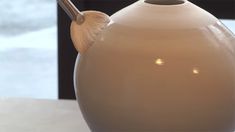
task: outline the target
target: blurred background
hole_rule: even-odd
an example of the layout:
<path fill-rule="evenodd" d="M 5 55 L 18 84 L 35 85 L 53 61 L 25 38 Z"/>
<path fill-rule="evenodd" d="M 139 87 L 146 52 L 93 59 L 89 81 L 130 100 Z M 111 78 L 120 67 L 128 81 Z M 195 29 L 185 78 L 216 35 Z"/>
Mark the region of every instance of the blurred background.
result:
<path fill-rule="evenodd" d="M 73 84 L 72 82 L 74 62 L 77 54 L 71 43 L 69 32 L 70 19 L 68 17 L 61 8 L 57 6 L 56 0 L 1 0 L 0 5 L 0 97 L 13 97 L 36 98 L 50 99 L 67 98 L 74 99 Z M 221 19 L 224 24 L 228 26 L 231 31 L 235 33 L 235 0 L 191 0 L 196 4 L 212 13 L 212 14 Z M 80 10 L 94 9 L 103 11 L 110 15 L 122 8 L 136 1 L 137 0 L 74 0 L 74 2 Z"/>
<path fill-rule="evenodd" d="M 1 0 L 0 3 L 0 97 L 20 97 L 39 98 L 56 99 L 58 98 L 57 71 L 58 67 L 57 60 L 57 9 L 56 0 Z"/>

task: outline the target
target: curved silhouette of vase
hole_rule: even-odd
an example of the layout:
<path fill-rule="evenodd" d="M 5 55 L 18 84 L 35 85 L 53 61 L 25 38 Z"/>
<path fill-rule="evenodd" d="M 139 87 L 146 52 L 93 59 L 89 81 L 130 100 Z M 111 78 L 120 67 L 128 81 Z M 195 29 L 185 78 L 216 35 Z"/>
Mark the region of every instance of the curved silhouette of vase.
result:
<path fill-rule="evenodd" d="M 99 22 L 100 26 L 87 29 L 93 22 L 82 13 L 83 19 L 82 23 L 76 23 L 75 18 L 72 23 L 71 34 L 75 47 L 87 47 L 76 49 L 81 52 L 78 56 L 75 67 L 74 80 L 77 98 L 85 119 L 93 132 L 233 132 L 235 128 L 235 36 L 216 18 L 204 10 L 186 0 L 141 0 L 119 11 L 110 17 L 103 14 Z M 85 38 L 88 40 L 81 43 L 80 40 Z"/>

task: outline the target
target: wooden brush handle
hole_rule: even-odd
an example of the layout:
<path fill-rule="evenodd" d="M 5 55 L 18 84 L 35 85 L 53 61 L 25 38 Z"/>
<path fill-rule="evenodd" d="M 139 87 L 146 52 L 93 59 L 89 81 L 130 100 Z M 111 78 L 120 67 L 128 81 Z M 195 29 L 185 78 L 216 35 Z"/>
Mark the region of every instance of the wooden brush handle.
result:
<path fill-rule="evenodd" d="M 79 11 L 76 7 L 71 1 L 72 0 L 57 0 L 59 4 L 62 8 L 69 16 L 72 20 L 77 22 L 79 24 L 83 23 L 84 19 L 82 12 Z"/>

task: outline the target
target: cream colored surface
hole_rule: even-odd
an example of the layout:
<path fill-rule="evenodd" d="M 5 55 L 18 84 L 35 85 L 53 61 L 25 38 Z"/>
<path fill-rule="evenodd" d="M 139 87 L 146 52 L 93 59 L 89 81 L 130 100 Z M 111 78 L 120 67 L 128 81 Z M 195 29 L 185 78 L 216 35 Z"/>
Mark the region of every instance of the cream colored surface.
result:
<path fill-rule="evenodd" d="M 142 0 L 135 3 L 123 9 L 116 13 L 112 16 L 112 20 L 117 24 L 128 27 L 142 29 L 140 28 L 149 29 L 157 29 L 157 30 L 161 29 L 165 30 L 182 29 L 187 29 L 200 28 L 213 24 L 218 20 L 213 16 L 207 12 L 191 3 L 191 2 L 185 0 L 185 3 L 176 5 L 159 5 L 146 3 Z"/>
<path fill-rule="evenodd" d="M 93 132 L 232 132 L 235 128 L 235 50 L 234 35 L 217 19 L 210 14 L 189 2 L 179 5 L 153 5 L 138 1 L 138 2 L 118 12 L 111 17 L 112 21 L 108 27 L 100 34 L 100 38 L 84 53 L 78 57 L 75 72 L 75 84 L 78 100 L 83 113 L 86 120 Z"/>
<path fill-rule="evenodd" d="M 21 99 L 0 99 L 0 132 L 90 132 L 82 116 L 76 101 L 62 100 L 58 101 L 54 100 L 43 100 Z"/>

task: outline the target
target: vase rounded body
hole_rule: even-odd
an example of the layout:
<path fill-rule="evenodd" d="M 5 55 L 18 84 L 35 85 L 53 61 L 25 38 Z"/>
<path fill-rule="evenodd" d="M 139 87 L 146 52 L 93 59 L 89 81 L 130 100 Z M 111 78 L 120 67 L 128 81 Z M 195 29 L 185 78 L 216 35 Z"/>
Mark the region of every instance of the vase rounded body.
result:
<path fill-rule="evenodd" d="M 173 5 L 158 5 L 147 3 L 143 1 L 138 1 L 132 5 L 118 12 L 111 17 L 112 21 L 109 25 L 102 33 L 94 44 L 84 53 L 78 56 L 75 67 L 74 79 L 77 98 L 85 119 L 93 132 L 232 132 L 235 128 L 235 46 L 234 35 L 217 19 L 210 14 L 189 2 L 185 1 L 183 4 Z"/>

